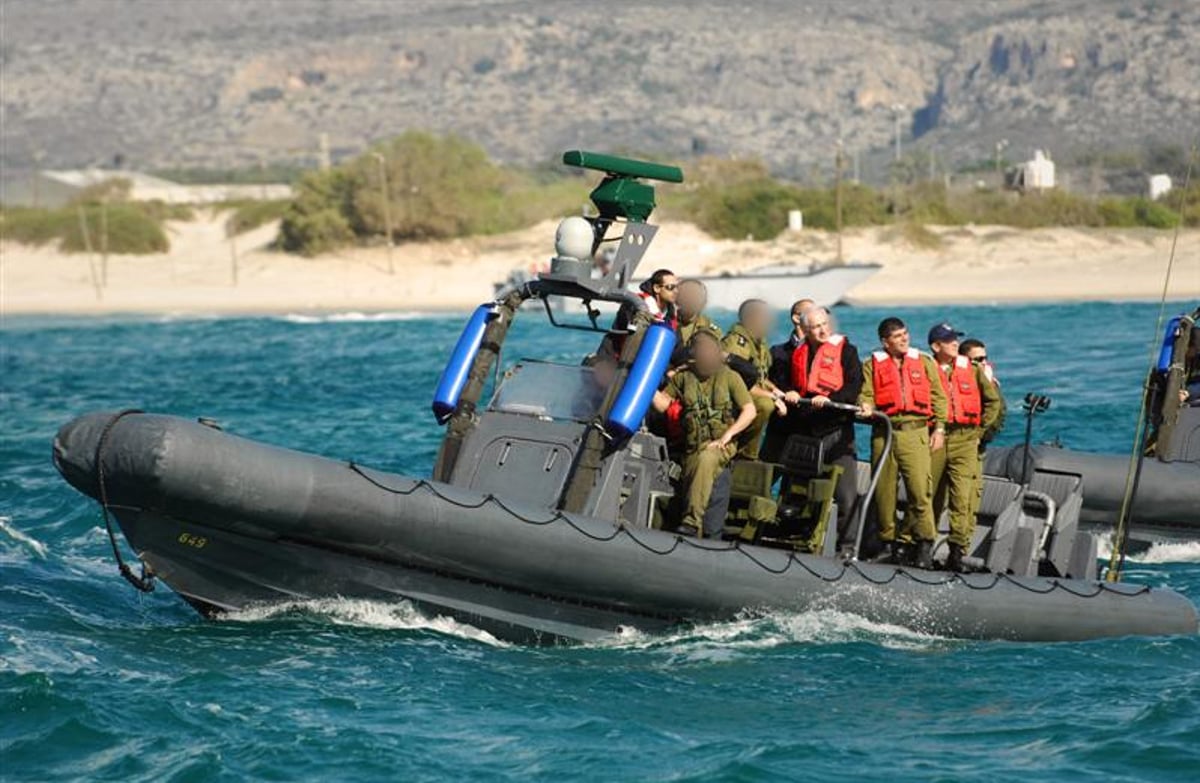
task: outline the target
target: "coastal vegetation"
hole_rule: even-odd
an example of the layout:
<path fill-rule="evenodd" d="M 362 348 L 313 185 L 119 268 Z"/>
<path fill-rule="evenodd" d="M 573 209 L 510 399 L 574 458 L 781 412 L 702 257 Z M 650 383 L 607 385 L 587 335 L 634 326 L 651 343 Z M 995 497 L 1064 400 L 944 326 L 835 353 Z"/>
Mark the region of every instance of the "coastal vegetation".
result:
<path fill-rule="evenodd" d="M 229 212 L 224 229 L 232 237 L 278 220 L 276 248 L 311 257 L 340 247 L 503 233 L 586 209 L 586 193 L 595 178 L 559 166 L 515 167 L 493 161 L 480 146 L 458 136 L 409 131 L 329 168 L 302 172 L 266 167 L 237 174 L 242 179 L 272 174 L 293 182 L 293 197 L 281 200 L 238 200 L 215 205 L 212 209 Z M 951 187 L 948 180 L 899 182 L 887 187 L 873 187 L 845 179 L 839 184 L 814 174 L 805 184 L 778 178 L 759 160 L 702 157 L 682 163 L 687 179 L 683 185 L 659 187 L 659 218 L 691 222 L 716 238 L 770 240 L 785 231 L 790 211 L 800 210 L 805 229 L 834 230 L 841 227 L 895 226 L 892 235 L 917 247 L 938 248 L 939 238 L 928 226 L 998 225 L 1024 229 L 1059 227 L 1168 229 L 1200 226 L 1200 182 L 1173 191 L 1158 200 L 1126 195 L 1090 196 L 1059 189 L 1024 194 L 969 183 Z M 0 238 L 36 245 L 56 242 L 67 252 L 155 253 L 170 247 L 164 221 L 192 217 L 192 207 L 130 200 L 128 180 L 113 179 L 81 191 L 70 203 L 58 208 L 0 208 Z M 211 181 L 204 171 L 188 171 L 189 179 Z"/>

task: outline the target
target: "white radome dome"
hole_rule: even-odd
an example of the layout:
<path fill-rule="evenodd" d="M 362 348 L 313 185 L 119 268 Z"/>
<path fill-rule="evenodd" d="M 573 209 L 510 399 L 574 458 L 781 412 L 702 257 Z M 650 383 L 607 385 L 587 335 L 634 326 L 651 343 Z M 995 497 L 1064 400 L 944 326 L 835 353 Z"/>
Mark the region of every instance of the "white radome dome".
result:
<path fill-rule="evenodd" d="M 572 216 L 561 221 L 556 231 L 555 244 L 555 249 L 557 257 L 568 258 L 583 261 L 590 261 L 595 237 L 592 226 L 584 217 Z"/>

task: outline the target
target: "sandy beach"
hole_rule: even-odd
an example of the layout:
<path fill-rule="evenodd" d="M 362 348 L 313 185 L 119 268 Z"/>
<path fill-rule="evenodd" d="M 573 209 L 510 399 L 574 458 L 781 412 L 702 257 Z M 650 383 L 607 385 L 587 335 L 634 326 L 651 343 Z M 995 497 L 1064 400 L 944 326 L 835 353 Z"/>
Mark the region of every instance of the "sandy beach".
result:
<path fill-rule="evenodd" d="M 404 244 L 391 250 L 394 274 L 389 274 L 387 248 L 354 248 L 308 260 L 269 249 L 277 227 L 270 224 L 237 237 L 233 245 L 224 237 L 224 215 L 203 214 L 194 221 L 170 224 L 171 252 L 146 256 L 109 256 L 107 286 L 97 291 L 100 258 L 8 243 L 0 244 L 0 311 L 4 315 L 34 314 L 183 313 L 240 313 L 330 311 L 460 310 L 491 297 L 492 284 L 513 269 L 543 263 L 552 255 L 553 220 L 511 234 L 447 241 Z M 862 304 L 1157 299 L 1161 293 L 1173 235 L 1171 231 L 1075 229 L 1016 230 L 998 226 L 934 228 L 941 246 L 931 249 L 913 246 L 893 227 L 850 230 L 843 237 L 845 258 L 882 263 L 884 270 L 848 294 L 850 302 Z M 835 236 L 817 230 L 788 234 L 770 242 L 715 240 L 688 223 L 664 223 L 643 267 L 668 267 L 681 274 L 745 269 L 769 263 L 827 261 L 835 256 Z M 1169 297 L 1200 298 L 1200 230 L 1180 232 Z M 233 282 L 233 254 L 237 252 L 238 280 Z"/>

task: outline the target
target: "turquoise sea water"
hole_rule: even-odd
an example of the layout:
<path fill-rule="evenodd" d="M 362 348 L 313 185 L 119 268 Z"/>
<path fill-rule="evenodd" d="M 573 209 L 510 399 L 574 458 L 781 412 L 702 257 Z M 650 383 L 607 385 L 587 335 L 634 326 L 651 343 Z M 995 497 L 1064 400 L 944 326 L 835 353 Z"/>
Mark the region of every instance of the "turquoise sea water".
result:
<path fill-rule="evenodd" d="M 633 636 L 594 646 L 534 649 L 500 644 L 473 629 L 397 606 L 357 601 L 328 601 L 248 612 L 220 622 L 203 621 L 165 588 L 141 597 L 116 576 L 96 505 L 62 483 L 50 463 L 50 441 L 59 424 L 86 410 L 131 406 L 216 419 L 237 434 L 397 471 L 427 475 L 440 435 L 428 410 L 428 398 L 463 316 L 351 315 L 236 319 L 8 319 L 0 332 L 0 780 L 356 780 L 578 780 L 1195 781 L 1200 779 L 1200 638 L 1132 639 L 1048 646 L 957 641 L 924 636 L 835 613 L 783 615 L 708 626 L 664 637 Z M 987 340 L 1010 398 L 1035 390 L 1053 395 L 1054 405 L 1039 425 L 1038 436 L 1094 450 L 1127 451 L 1156 307 L 1098 304 L 900 310 L 918 336 L 944 317 Z M 1130 566 L 1129 580 L 1171 586 L 1200 601 L 1200 544 L 1154 549 Z M 506 348 L 506 363 L 524 354 L 575 361 L 594 341 L 587 335 L 549 331 L 530 312 Z M 871 346 L 879 309 L 839 309 L 843 329 L 863 348 Z M 1013 414 L 1003 441 L 1018 440 L 1021 421 Z"/>

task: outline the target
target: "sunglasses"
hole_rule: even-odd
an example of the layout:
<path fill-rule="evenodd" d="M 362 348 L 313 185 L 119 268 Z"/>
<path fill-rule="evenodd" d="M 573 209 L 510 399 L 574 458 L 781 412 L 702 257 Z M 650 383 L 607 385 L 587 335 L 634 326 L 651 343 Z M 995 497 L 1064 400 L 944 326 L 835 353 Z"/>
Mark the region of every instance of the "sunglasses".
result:
<path fill-rule="evenodd" d="M 668 291 L 674 291 L 678 288 L 678 284 L 667 284 L 659 286 L 664 289 Z"/>
<path fill-rule="evenodd" d="M 986 354 L 985 355 L 977 356 L 971 359 L 972 362 L 982 362 L 987 361 L 988 358 Z"/>

